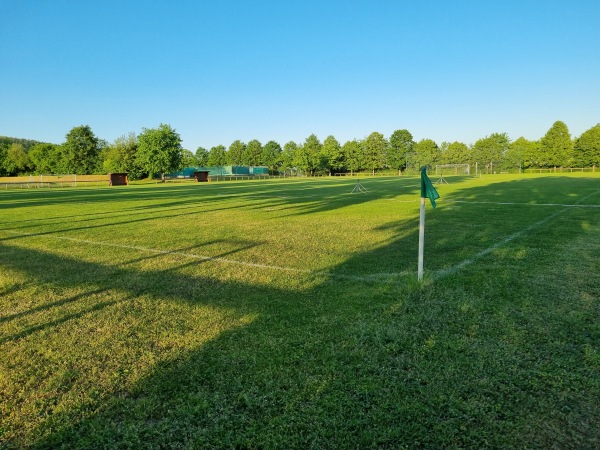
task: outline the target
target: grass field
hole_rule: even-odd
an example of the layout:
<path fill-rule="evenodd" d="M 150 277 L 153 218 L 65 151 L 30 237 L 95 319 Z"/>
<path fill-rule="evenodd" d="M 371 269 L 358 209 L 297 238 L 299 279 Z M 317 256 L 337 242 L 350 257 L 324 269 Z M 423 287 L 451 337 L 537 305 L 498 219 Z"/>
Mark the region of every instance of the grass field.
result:
<path fill-rule="evenodd" d="M 600 448 L 600 176 L 593 174 L 551 176 L 498 175 L 481 178 L 448 177 L 450 184 L 439 186 L 439 208 L 427 211 L 424 283 L 416 282 L 418 233 L 418 178 L 361 178 L 369 193 L 351 194 L 355 181 L 342 178 L 302 179 L 92 188 L 0 191 L 0 448 L 434 448 Z"/>

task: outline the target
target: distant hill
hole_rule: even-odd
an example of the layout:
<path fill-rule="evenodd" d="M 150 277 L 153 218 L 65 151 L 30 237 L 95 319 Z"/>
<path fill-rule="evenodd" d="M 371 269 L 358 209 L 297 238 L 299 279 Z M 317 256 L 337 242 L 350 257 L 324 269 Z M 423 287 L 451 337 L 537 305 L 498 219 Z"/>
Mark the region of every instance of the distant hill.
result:
<path fill-rule="evenodd" d="M 30 148 L 37 144 L 44 143 L 44 142 L 21 138 L 17 138 L 2 136 L 0 136 L 0 148 L 6 148 L 10 147 L 14 143 L 21 144 L 27 153 Z"/>

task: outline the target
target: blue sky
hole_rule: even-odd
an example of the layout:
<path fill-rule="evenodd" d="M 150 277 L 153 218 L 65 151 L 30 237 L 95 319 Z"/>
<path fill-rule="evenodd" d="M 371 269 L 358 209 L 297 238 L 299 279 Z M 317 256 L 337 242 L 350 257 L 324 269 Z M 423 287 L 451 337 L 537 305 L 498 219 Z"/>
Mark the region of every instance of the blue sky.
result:
<path fill-rule="evenodd" d="M 183 146 L 189 150 L 251 139 L 301 142 L 313 132 L 322 140 L 333 134 L 341 143 L 379 131 L 387 137 L 396 129 L 408 129 L 417 140 L 473 142 L 494 132 L 506 132 L 512 138 L 540 139 L 557 119 L 565 122 L 574 137 L 600 122 L 600 0 L 545 1 L 525 0 L 304 1 L 68 0 L 0 0 L 0 135 L 61 143 L 71 127 L 88 124 L 97 136 L 110 142 L 122 135 L 168 123 L 182 136 Z"/>

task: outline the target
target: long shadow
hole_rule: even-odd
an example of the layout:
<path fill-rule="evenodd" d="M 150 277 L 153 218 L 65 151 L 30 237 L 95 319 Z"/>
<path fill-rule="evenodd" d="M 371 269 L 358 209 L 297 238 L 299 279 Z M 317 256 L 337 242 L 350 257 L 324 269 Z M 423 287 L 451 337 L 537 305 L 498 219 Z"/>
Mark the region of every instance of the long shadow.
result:
<path fill-rule="evenodd" d="M 515 259 L 511 254 L 491 254 L 484 265 L 494 271 L 491 279 L 472 278 L 470 271 L 450 276 L 444 283 L 420 285 L 403 279 L 387 282 L 327 278 L 310 288 L 286 288 L 231 281 L 218 281 L 200 274 L 185 275 L 172 267 L 141 273 L 133 267 L 104 266 L 0 243 L 0 263 L 43 282 L 50 281 L 68 289 L 92 274 L 95 289 L 123 289 L 132 298 L 143 294 L 155 300 L 226 309 L 239 319 L 251 315 L 253 321 L 226 331 L 190 351 L 176 353 L 158 363 L 132 387 L 111 392 L 99 399 L 87 398 L 77 410 L 56 409 L 38 428 L 33 448 L 169 448 L 341 448 L 542 447 L 553 444 L 590 446 L 600 438 L 599 432 L 585 428 L 600 416 L 594 401 L 600 391 L 594 372 L 582 366 L 578 349 L 600 333 L 594 322 L 566 322 L 573 327 L 563 330 L 565 306 L 577 307 L 576 294 L 547 303 L 546 286 L 529 285 L 527 280 L 546 267 L 548 259 Z M 541 210 L 514 210 L 475 224 L 482 216 L 462 207 L 461 214 L 439 202 L 441 207 L 428 216 L 428 241 L 433 269 L 442 269 L 498 241 L 498 223 L 512 219 L 514 226 L 501 228 L 505 234 L 519 230 L 549 214 Z M 382 247 L 356 255 L 331 271 L 355 274 L 365 270 L 401 271 L 413 264 L 396 258 L 401 251 L 407 260 L 416 248 L 416 222 L 412 220 L 386 224 L 400 235 Z M 542 248 L 546 254 L 558 253 L 582 236 L 549 223 L 541 230 L 553 236 Z M 502 199 L 514 192 L 514 184 L 499 182 L 492 192 L 482 196 L 476 185 L 456 192 L 447 199 Z M 576 182 L 559 195 L 576 200 L 592 189 L 587 182 Z M 553 186 L 550 180 L 523 184 L 542 200 Z M 78 276 L 60 276 L 43 268 L 59 265 Z M 52 321 L 40 324 L 22 337 L 61 325 Z M 444 235 L 463 226 L 464 235 L 455 235 L 457 244 L 452 246 Z M 517 254 L 527 249 L 527 242 L 513 242 Z M 539 319 L 525 312 L 546 307 Z M 554 411 L 560 402 L 568 402 L 568 412 Z M 443 248 L 444 259 L 433 259 L 436 247 Z M 488 326 L 488 322 L 503 321 L 505 328 Z M 560 362 L 549 358 L 553 351 L 560 352 Z M 20 445 L 16 438 L 5 443 L 7 447 Z M 465 250 L 465 237 L 473 241 Z"/>
<path fill-rule="evenodd" d="M 11 209 L 24 207 L 70 204 L 108 203 L 116 204 L 146 200 L 153 204 L 139 206 L 144 209 L 158 207 L 168 208 L 187 207 L 195 203 L 204 203 L 219 202 L 228 197 L 233 197 L 241 201 L 270 200 L 279 204 L 290 203 L 299 205 L 308 204 L 307 213 L 329 210 L 345 204 L 340 198 L 348 197 L 348 201 L 360 203 L 396 195 L 406 189 L 416 190 L 418 186 L 418 178 L 372 178 L 364 182 L 370 188 L 368 194 L 362 195 L 347 196 L 352 190 L 355 181 L 342 179 L 316 179 L 285 181 L 277 180 L 248 183 L 238 182 L 216 183 L 210 186 L 202 185 L 169 185 L 135 186 L 128 188 L 115 188 L 105 187 L 73 191 L 69 190 L 22 192 L 17 195 L 11 192 L 0 192 L 0 209 Z M 273 195 L 273 186 L 276 186 L 277 194 Z M 391 190 L 389 184 L 394 186 Z"/>

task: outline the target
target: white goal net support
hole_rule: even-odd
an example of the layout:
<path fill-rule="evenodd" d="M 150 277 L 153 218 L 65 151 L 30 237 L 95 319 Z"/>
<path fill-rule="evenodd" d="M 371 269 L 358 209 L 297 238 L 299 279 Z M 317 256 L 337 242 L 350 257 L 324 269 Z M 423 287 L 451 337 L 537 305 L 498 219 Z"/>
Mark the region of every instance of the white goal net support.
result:
<path fill-rule="evenodd" d="M 446 175 L 470 175 L 470 164 L 443 164 L 435 166 L 436 174 L 437 176 Z"/>

